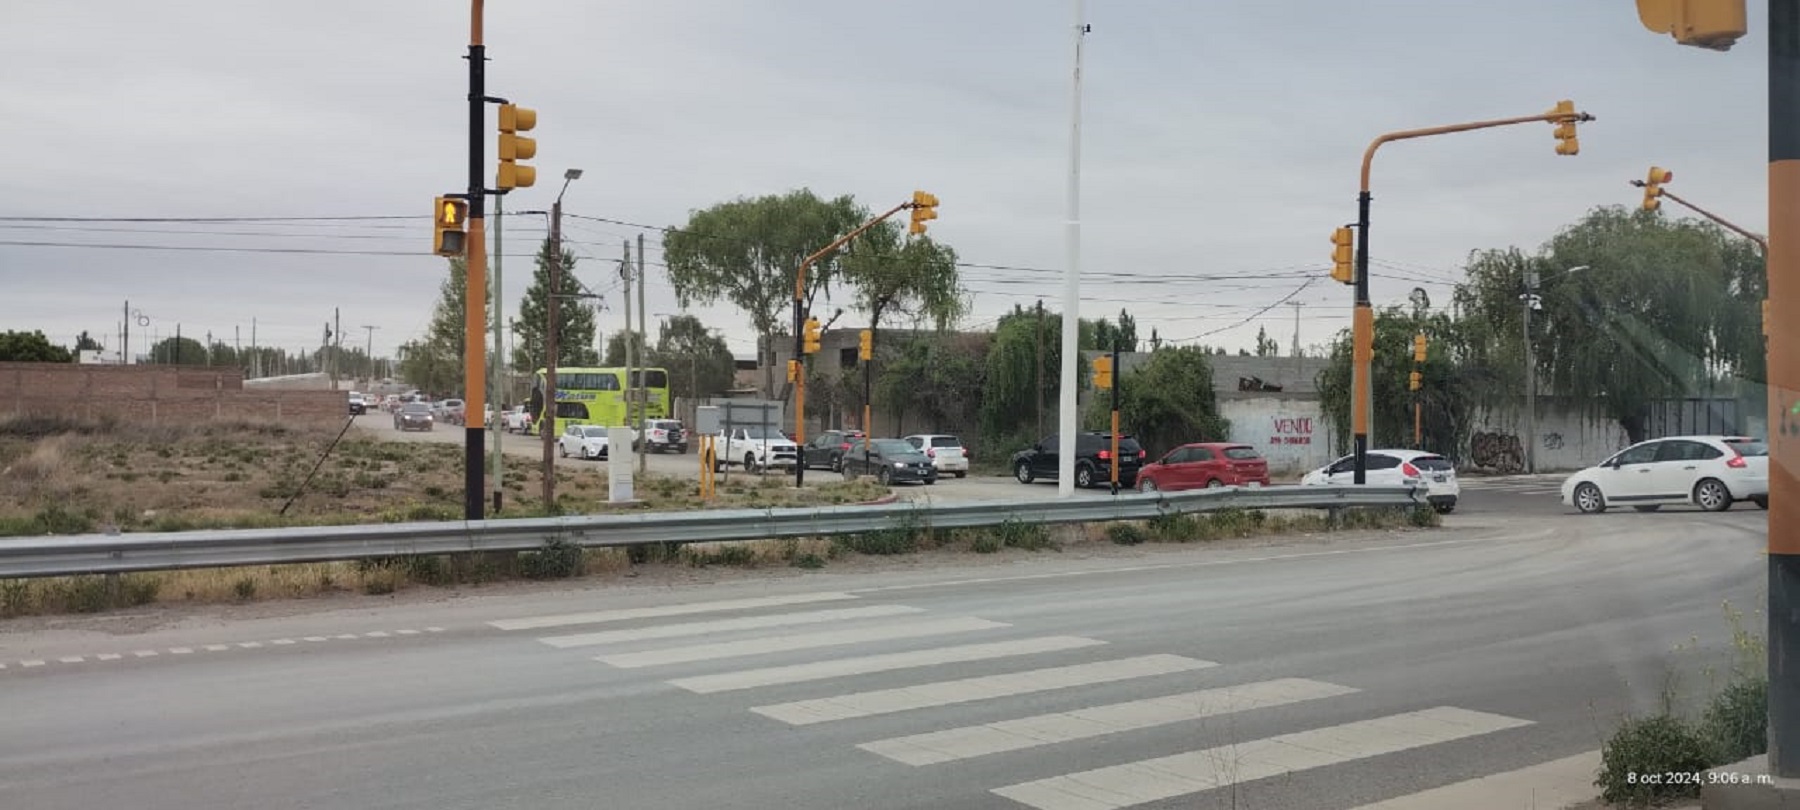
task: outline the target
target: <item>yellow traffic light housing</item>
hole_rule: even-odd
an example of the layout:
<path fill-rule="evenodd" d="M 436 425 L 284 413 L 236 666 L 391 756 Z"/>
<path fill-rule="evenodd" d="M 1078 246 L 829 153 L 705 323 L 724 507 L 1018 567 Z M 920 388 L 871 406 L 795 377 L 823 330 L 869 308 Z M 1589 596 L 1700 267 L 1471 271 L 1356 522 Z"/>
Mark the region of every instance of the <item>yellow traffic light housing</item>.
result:
<path fill-rule="evenodd" d="M 1409 378 L 1409 390 L 1417 391 L 1421 389 L 1422 385 L 1422 373 L 1415 371 L 1410 373 Z"/>
<path fill-rule="evenodd" d="M 800 379 L 800 373 L 801 363 L 797 360 L 788 360 L 786 370 L 786 380 L 790 383 L 797 383 Z"/>
<path fill-rule="evenodd" d="M 859 360 L 866 361 L 872 360 L 873 346 L 873 331 L 865 329 L 860 331 L 859 342 Z"/>
<path fill-rule="evenodd" d="M 496 181 L 496 188 L 503 192 L 514 188 L 529 187 L 535 185 L 536 171 L 534 166 L 520 165 L 515 161 L 534 159 L 537 149 L 536 140 L 516 133 L 533 130 L 537 122 L 537 114 L 535 110 L 505 103 L 499 107 L 499 129 L 498 156 L 500 161 Z"/>
<path fill-rule="evenodd" d="M 1727 50 L 1748 31 L 1745 0 L 1636 0 L 1641 23 L 1652 32 L 1671 34 L 1679 44 L 1721 51 Z"/>
<path fill-rule="evenodd" d="M 1427 357 L 1427 337 L 1423 334 L 1419 334 L 1414 336 L 1413 345 L 1413 356 L 1414 362 L 1421 363 L 1425 362 Z"/>
<path fill-rule="evenodd" d="M 926 222 L 938 218 L 936 209 L 939 204 L 939 200 L 936 196 L 923 191 L 915 191 L 911 205 L 911 220 L 908 232 L 913 235 L 924 234 L 927 229 Z"/>
<path fill-rule="evenodd" d="M 1092 365 L 1092 382 L 1095 387 L 1101 389 L 1109 389 L 1113 387 L 1114 381 L 1114 371 L 1111 356 L 1102 356 L 1094 359 Z"/>
<path fill-rule="evenodd" d="M 1561 100 L 1550 113 L 1556 117 L 1554 121 L 1555 127 L 1553 133 L 1558 142 L 1555 149 L 1557 155 L 1572 156 L 1579 154 L 1579 144 L 1576 125 L 1579 116 L 1572 100 Z"/>
<path fill-rule="evenodd" d="M 819 352 L 821 348 L 820 335 L 820 322 L 813 318 L 809 318 L 804 322 L 803 343 L 803 352 L 809 355 Z"/>
<path fill-rule="evenodd" d="M 1354 237 L 1352 229 L 1348 227 L 1340 227 L 1334 231 L 1332 238 L 1333 249 L 1333 268 L 1330 277 L 1339 282 L 1345 284 L 1355 284 Z"/>
<path fill-rule="evenodd" d="M 433 240 L 434 254 L 447 257 L 459 257 L 465 254 L 466 223 L 468 211 L 468 202 L 462 198 L 439 196 L 434 200 L 434 236 Z"/>
<path fill-rule="evenodd" d="M 1654 211 L 1660 208 L 1660 198 L 1663 192 L 1661 185 L 1672 181 L 1672 172 L 1655 166 L 1651 167 L 1643 184 L 1644 192 L 1644 198 L 1642 208 L 1649 211 Z"/>

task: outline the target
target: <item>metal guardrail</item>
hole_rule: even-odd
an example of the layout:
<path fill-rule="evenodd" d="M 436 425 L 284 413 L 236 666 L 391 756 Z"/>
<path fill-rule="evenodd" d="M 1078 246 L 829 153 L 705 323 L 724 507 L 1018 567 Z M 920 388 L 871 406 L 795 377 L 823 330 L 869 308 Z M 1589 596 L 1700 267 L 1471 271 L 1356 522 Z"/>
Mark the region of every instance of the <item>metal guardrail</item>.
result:
<path fill-rule="evenodd" d="M 910 525 L 925 528 L 963 528 L 1001 525 L 1009 521 L 1049 524 L 1142 520 L 1164 515 L 1239 509 L 1331 509 L 1422 505 L 1423 491 L 1402 487 L 1277 487 L 1243 489 L 1231 488 L 1172 493 L 1129 493 L 1114 497 L 1037 502 L 999 501 L 920 505 L 904 503 L 813 508 L 738 509 L 395 524 L 0 538 L 0 578 L 35 577 L 352 560 L 394 556 L 532 550 L 557 537 L 583 547 L 618 547 L 657 543 L 675 544 L 850 534 Z"/>

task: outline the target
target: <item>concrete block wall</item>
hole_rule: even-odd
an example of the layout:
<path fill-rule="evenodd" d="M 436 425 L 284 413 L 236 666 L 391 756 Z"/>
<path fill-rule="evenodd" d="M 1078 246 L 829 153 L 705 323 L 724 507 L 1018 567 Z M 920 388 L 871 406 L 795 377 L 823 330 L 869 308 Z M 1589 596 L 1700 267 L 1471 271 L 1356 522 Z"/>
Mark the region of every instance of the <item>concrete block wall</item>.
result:
<path fill-rule="evenodd" d="M 174 423 L 221 419 L 241 419 L 255 421 L 311 421 L 343 418 L 347 413 L 347 391 L 245 391 L 240 369 L 163 366 L 109 366 L 32 363 L 0 363 L 0 417 L 15 415 L 57 415 L 88 419 L 115 419 L 123 422 Z"/>
<path fill-rule="evenodd" d="M 1221 415 L 1231 422 L 1229 441 L 1253 446 L 1268 460 L 1272 478 L 1294 480 L 1306 472 L 1329 463 L 1334 457 L 1335 435 L 1319 401 L 1310 397 L 1253 396 L 1237 397 L 1221 396 L 1218 403 Z"/>

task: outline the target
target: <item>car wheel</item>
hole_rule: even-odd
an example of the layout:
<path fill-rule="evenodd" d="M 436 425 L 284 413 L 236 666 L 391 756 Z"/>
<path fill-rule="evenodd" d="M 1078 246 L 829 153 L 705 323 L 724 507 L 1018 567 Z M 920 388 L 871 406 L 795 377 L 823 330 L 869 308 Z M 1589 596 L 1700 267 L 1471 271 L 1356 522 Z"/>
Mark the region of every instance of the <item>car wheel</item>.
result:
<path fill-rule="evenodd" d="M 565 446 L 558 443 L 558 447 L 560 455 L 564 458 L 568 458 L 569 454 Z"/>
<path fill-rule="evenodd" d="M 1697 483 L 1692 494 L 1692 500 L 1705 511 L 1714 512 L 1720 512 L 1728 510 L 1732 504 L 1732 498 L 1730 493 L 1723 483 L 1715 479 L 1707 478 Z"/>
<path fill-rule="evenodd" d="M 1600 489 L 1592 483 L 1583 483 L 1576 488 L 1573 494 L 1573 500 L 1579 511 L 1585 514 L 1595 514 L 1604 512 L 1607 507 L 1605 499 Z"/>
<path fill-rule="evenodd" d="M 959 479 L 965 478 L 967 474 L 966 471 L 954 471 L 954 476 Z"/>
<path fill-rule="evenodd" d="M 877 475 L 878 483 L 883 486 L 887 486 L 891 484 L 891 471 L 885 468 L 883 468 Z"/>
<path fill-rule="evenodd" d="M 925 479 L 924 483 L 928 486 L 935 485 L 938 479 L 935 477 Z"/>
<path fill-rule="evenodd" d="M 1218 488 L 1222 488 L 1224 485 L 1222 481 L 1218 479 L 1212 479 L 1207 482 L 1206 488 L 1211 489 Z"/>
<path fill-rule="evenodd" d="M 754 453 L 746 453 L 746 454 L 743 460 L 743 464 L 746 470 L 752 470 L 757 468 L 756 461 Z"/>
<path fill-rule="evenodd" d="M 1026 484 L 1030 484 L 1035 481 L 1035 477 L 1030 468 L 1029 462 L 1021 460 L 1014 465 L 1014 476 L 1019 483 Z"/>
<path fill-rule="evenodd" d="M 1093 468 L 1087 465 L 1078 465 L 1075 476 L 1075 487 L 1084 489 L 1092 487 L 1095 479 L 1095 474 Z"/>
<path fill-rule="evenodd" d="M 842 456 L 838 456 L 831 458 L 828 465 L 831 470 L 840 473 L 844 471 L 844 462 Z"/>
<path fill-rule="evenodd" d="M 1449 514 L 1453 512 L 1455 508 L 1455 503 L 1439 503 L 1433 507 L 1438 514 Z"/>
<path fill-rule="evenodd" d="M 1153 479 L 1140 479 L 1137 483 L 1137 489 L 1141 492 L 1156 492 L 1158 487 Z"/>
<path fill-rule="evenodd" d="M 1756 497 L 1751 499 L 1760 509 L 1767 510 L 1769 501 L 1766 495 L 1761 497 Z"/>
<path fill-rule="evenodd" d="M 1660 509 L 1660 505 L 1651 504 L 1653 505 L 1637 505 L 1633 507 L 1637 512 L 1644 513 L 1651 513 L 1656 512 Z"/>

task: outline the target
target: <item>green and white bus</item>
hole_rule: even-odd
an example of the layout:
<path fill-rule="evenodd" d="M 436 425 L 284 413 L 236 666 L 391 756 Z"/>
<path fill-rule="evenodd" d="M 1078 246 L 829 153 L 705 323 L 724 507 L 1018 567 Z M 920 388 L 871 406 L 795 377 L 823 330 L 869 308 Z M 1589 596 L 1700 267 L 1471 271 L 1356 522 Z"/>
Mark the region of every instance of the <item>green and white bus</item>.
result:
<path fill-rule="evenodd" d="M 570 425 L 625 426 L 635 424 L 640 414 L 647 419 L 670 418 L 672 404 L 666 370 L 659 368 L 634 368 L 630 370 L 629 386 L 625 368 L 572 367 L 557 369 L 555 434 L 560 435 Z M 543 393 L 545 386 L 547 370 L 540 367 L 534 374 L 529 410 L 533 415 L 535 425 L 543 425 L 545 413 Z"/>

